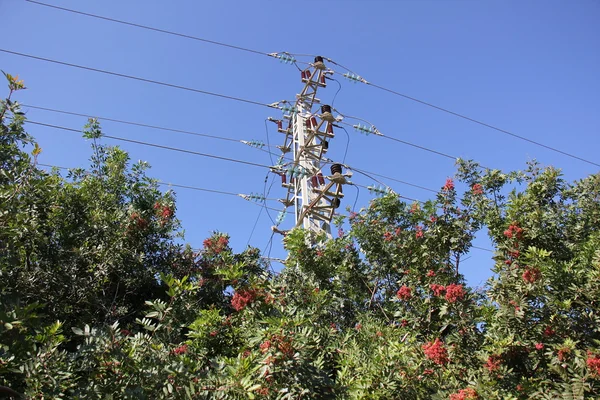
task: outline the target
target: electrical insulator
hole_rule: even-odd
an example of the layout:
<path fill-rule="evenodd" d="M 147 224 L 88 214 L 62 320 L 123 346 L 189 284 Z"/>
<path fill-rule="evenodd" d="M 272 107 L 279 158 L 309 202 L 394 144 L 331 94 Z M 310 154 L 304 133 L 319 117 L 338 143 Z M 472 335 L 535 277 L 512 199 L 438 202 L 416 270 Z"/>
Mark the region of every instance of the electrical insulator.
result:
<path fill-rule="evenodd" d="M 287 183 L 286 180 L 287 182 L 287 178 L 286 174 L 280 174 L 281 178 L 281 181 L 282 185 Z"/>
<path fill-rule="evenodd" d="M 316 129 L 318 125 L 317 123 L 317 119 L 315 117 L 311 117 L 310 120 L 311 123 L 313 128 Z"/>
<path fill-rule="evenodd" d="M 278 131 L 281 131 L 283 129 L 282 126 L 282 121 L 280 120 L 278 120 L 276 121 L 277 125 Z"/>
<path fill-rule="evenodd" d="M 341 203 L 341 200 L 340 199 L 336 197 L 337 198 L 332 199 L 332 206 L 337 209 L 337 207 L 338 209 Z"/>
<path fill-rule="evenodd" d="M 342 75 L 354 83 L 360 82 L 364 82 L 364 79 L 358 75 L 348 72 Z"/>
<path fill-rule="evenodd" d="M 379 186 L 368 186 L 367 189 L 370 190 L 368 191 L 377 195 L 383 195 L 390 191 L 388 190 L 390 189 Z"/>
<path fill-rule="evenodd" d="M 283 221 L 285 219 L 286 213 L 285 211 L 281 211 L 278 215 L 276 221 L 276 225 L 280 225 Z"/>
<path fill-rule="evenodd" d="M 281 54 L 277 54 L 277 56 L 276 56 L 280 61 L 280 62 L 292 64 L 292 63 L 296 62 L 296 59 L 292 56 L 288 54 L 283 53 Z"/>
<path fill-rule="evenodd" d="M 318 185 L 318 180 L 317 176 L 312 176 L 311 178 L 311 182 L 313 187 L 317 187 Z"/>
<path fill-rule="evenodd" d="M 321 69 L 325 69 L 324 60 L 322 56 L 316 56 L 313 64 L 316 68 Z"/>
<path fill-rule="evenodd" d="M 323 175 L 320 171 L 317 175 L 319 183 L 322 185 L 326 184 L 325 183 L 325 180 Z"/>
<path fill-rule="evenodd" d="M 328 122 L 332 122 L 336 120 L 335 119 L 331 112 L 332 112 L 332 109 L 330 105 L 322 105 L 321 108 L 322 115 L 321 116 L 322 119 Z"/>
<path fill-rule="evenodd" d="M 329 143 L 328 142 L 324 140 L 321 144 L 323 148 L 323 150 L 326 150 L 324 151 L 328 150 Z"/>
<path fill-rule="evenodd" d="M 325 74 L 321 74 L 320 78 L 320 82 L 322 85 L 326 85 Z"/>
<path fill-rule="evenodd" d="M 332 164 L 330 168 L 332 175 L 334 175 L 337 173 L 342 174 L 342 165 L 338 163 L 334 163 L 336 164 Z"/>
<path fill-rule="evenodd" d="M 333 133 L 333 124 L 330 122 L 327 123 L 327 127 L 326 129 L 327 133 L 333 135 L 334 131 Z"/>

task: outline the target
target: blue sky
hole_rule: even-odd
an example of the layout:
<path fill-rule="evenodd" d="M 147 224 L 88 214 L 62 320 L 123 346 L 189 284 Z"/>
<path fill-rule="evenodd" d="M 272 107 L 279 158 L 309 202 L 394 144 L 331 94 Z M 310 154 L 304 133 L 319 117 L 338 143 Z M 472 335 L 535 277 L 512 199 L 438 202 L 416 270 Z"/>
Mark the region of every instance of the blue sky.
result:
<path fill-rule="evenodd" d="M 564 1 L 335 1 L 181 1 L 175 2 L 46 0 L 52 4 L 263 51 L 322 54 L 351 69 L 369 81 L 530 138 L 597 163 L 600 137 L 600 43 L 600 3 L 594 0 Z M 3 30 L 0 48 L 268 103 L 293 98 L 302 88 L 298 69 L 271 58 L 68 13 L 19 0 L 0 0 Z M 268 108 L 51 64 L 0 52 L 0 68 L 24 78 L 28 90 L 19 93 L 17 100 L 28 104 L 246 140 L 265 140 L 265 118 L 280 118 L 282 113 Z M 566 179 L 573 180 L 598 172 L 598 168 L 425 106 L 361 84 L 354 84 L 337 76 L 343 86 L 334 103 L 340 112 L 370 120 L 384 134 L 506 171 L 524 168 L 527 161 L 535 158 L 543 164 L 562 168 Z M 262 192 L 266 169 L 107 140 L 106 144 L 118 144 L 130 153 L 132 160 L 147 160 L 152 166 L 150 175 L 167 182 L 239 193 Z M 438 190 L 455 171 L 452 160 L 397 143 L 351 131 L 346 164 Z M 245 248 L 260 207 L 236 197 L 178 189 L 178 212 L 186 231 L 186 240 L 196 247 L 214 230 L 230 233 L 235 251 Z M 104 133 L 269 165 L 269 155 L 242 144 L 103 122 Z M 86 166 L 90 153 L 89 144 L 77 134 L 38 126 L 28 127 L 44 149 L 39 162 L 71 167 Z M 462 268 L 470 283 L 479 286 L 490 274 L 491 254 L 474 249 Z M 79 129 L 86 119 L 31 109 L 29 119 Z M 269 220 L 264 212 L 249 243 L 263 249 L 271 235 Z M 382 180 L 401 195 L 426 200 L 431 193 L 413 187 Z M 330 145 L 329 158 L 341 159 L 346 147 L 346 135 L 340 130 Z M 334 81 L 318 94 L 324 103 L 330 102 L 339 87 Z M 284 258 L 280 237 L 276 236 L 272 256 Z M 355 190 L 348 187 L 342 207 L 354 204 Z M 279 144 L 283 138 L 269 124 L 271 144 Z M 269 198 L 284 197 L 284 189 L 275 183 Z M 366 205 L 371 195 L 361 189 L 357 207 Z M 366 186 L 374 182 L 356 175 L 355 181 Z M 489 247 L 484 236 L 476 244 Z M 290 217 L 281 226 L 290 227 Z"/>

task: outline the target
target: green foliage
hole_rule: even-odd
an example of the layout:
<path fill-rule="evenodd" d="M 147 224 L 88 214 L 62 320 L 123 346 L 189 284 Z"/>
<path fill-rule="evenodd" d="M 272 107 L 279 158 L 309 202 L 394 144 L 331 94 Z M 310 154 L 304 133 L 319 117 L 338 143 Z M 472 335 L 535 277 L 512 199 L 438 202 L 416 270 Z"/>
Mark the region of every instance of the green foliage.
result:
<path fill-rule="evenodd" d="M 23 129 L 24 115 L 10 96 L 0 104 L 0 164 L 0 396 L 12 389 L 30 398 L 133 399 L 510 399 L 599 398 L 600 384 L 600 174 L 572 183 L 564 182 L 558 170 L 531 164 L 525 172 L 482 171 L 474 162 L 459 160 L 457 178 L 468 190 L 459 197 L 453 179 L 448 179 L 435 198 L 427 202 L 408 204 L 392 193 L 373 200 L 367 207 L 348 217 L 349 230 L 332 239 L 310 237 L 301 229 L 290 231 L 283 240 L 289 255 L 280 274 L 270 273 L 256 249 L 233 253 L 227 235 L 216 232 L 197 250 L 178 244 L 181 235 L 173 193 L 159 191 L 156 181 L 146 176 L 146 163 L 129 164 L 128 155 L 119 148 L 103 146 L 99 121 L 90 120 L 83 133 L 92 145 L 90 169 L 70 171 L 66 176 L 39 170 L 35 163 L 41 150 Z M 495 246 L 493 276 L 483 290 L 467 288 L 460 267 L 476 233 L 486 228 Z M 25 87 L 19 79 L 6 74 L 10 94 Z"/>

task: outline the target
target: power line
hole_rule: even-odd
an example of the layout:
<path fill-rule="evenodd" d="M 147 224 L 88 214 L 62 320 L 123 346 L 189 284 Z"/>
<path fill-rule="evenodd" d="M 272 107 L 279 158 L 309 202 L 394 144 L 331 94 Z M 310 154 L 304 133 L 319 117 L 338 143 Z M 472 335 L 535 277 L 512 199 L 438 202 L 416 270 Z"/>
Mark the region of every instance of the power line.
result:
<path fill-rule="evenodd" d="M 600 164 L 544 144 L 484 122 L 450 110 L 416 98 L 376 84 L 365 80 L 359 77 L 361 82 L 373 87 L 438 110 L 469 121 L 527 142 L 592 165 L 600 167 Z M 203 42 L 233 49 L 271 57 L 271 54 L 244 47 L 229 44 L 167 30 L 157 28 L 93 14 L 49 4 L 33 0 L 24 0 L 30 3 L 40 5 L 59 10 L 103 20 L 153 31 Z M 352 70 L 329 58 L 325 57 L 326 60 L 352 73 Z M 285 53 L 299 57 L 313 57 L 316 55 L 308 54 Z M 344 76 L 345 75 L 334 70 L 334 73 Z M 260 103 L 254 104 L 266 105 Z"/>
<path fill-rule="evenodd" d="M 195 186 L 185 185 L 166 182 L 160 181 L 155 182 L 160 185 L 175 187 L 198 191 L 208 192 L 217 194 L 228 195 L 238 197 L 242 197 L 237 193 L 224 191 L 212 189 L 203 188 Z M 35 164 L 37 165 L 52 168 L 64 169 L 65 170 L 74 169 L 66 167 L 48 164 L 40 163 Z M 250 202 L 256 205 L 260 206 L 265 209 L 275 211 L 282 211 L 272 207 L 265 206 L 264 202 L 261 204 L 254 202 Z M 472 248 L 488 252 L 493 252 L 493 250 L 477 246 L 471 246 Z M 369 189 L 368 187 L 363 185 L 353 184 L 357 189 L 360 187 L 367 189 Z M 407 197 L 398 195 L 399 197 L 414 201 L 420 201 Z M 285 211 L 288 213 L 293 213 L 290 211 Z M 356 200 L 355 202 L 354 208 L 356 205 Z M 357 196 L 358 199 L 358 193 Z"/>
<path fill-rule="evenodd" d="M 185 185 L 161 181 L 159 180 L 155 182 L 160 185 L 181 188 L 191 190 L 213 193 L 238 197 L 244 198 L 240 195 L 242 194 L 231 192 L 204 188 L 195 186 Z M 66 167 L 54 165 L 41 163 L 38 163 L 35 165 L 52 168 L 56 168 L 66 170 L 75 169 Z M 272 210 L 277 211 L 281 211 L 281 210 L 251 201 L 250 203 Z M 268 200 L 273 200 L 271 199 L 265 199 Z"/>
<path fill-rule="evenodd" d="M 203 134 L 191 131 L 183 130 L 167 127 L 157 126 L 149 124 L 111 118 L 97 116 L 90 114 L 79 113 L 75 112 L 25 104 L 21 106 L 51 112 L 84 117 L 94 117 L 102 120 L 129 125 L 174 132 L 222 140 L 234 142 L 242 142 L 241 140 L 215 135 Z M 436 190 L 394 178 L 358 168 L 347 166 L 349 169 L 366 173 L 409 186 L 437 193 Z M 270 144 L 267 125 L 265 119 L 265 124 L 267 143 L 267 147 L 278 147 Z M 325 164 L 329 164 L 334 163 L 331 161 L 325 161 Z M 272 156 L 272 152 L 267 151 L 271 157 Z M 343 130 L 348 134 L 347 130 L 342 127 Z M 346 153 L 348 148 L 348 143 L 346 147 Z M 274 165 L 274 161 L 271 158 L 271 161 Z"/>
<path fill-rule="evenodd" d="M 240 160 L 227 157 L 198 152 L 167 146 L 161 145 L 140 141 L 129 139 L 108 135 L 102 134 L 102 137 L 146 146 L 164 149 L 179 152 L 227 161 L 258 167 L 266 168 L 270 168 L 270 166 L 247 161 Z M 28 120 L 24 123 L 28 123 L 62 130 L 80 133 L 82 132 L 79 130 L 61 126 L 43 123 Z"/>
<path fill-rule="evenodd" d="M 53 5 L 33 0 L 25 0 L 27 2 L 52 8 L 64 11 L 99 19 L 144 29 L 194 40 L 234 49 L 248 52 L 256 54 L 268 56 L 268 53 L 262 52 L 247 48 L 224 43 L 194 36 L 148 26 L 125 21 L 93 14 Z"/>
<path fill-rule="evenodd" d="M 444 112 L 458 117 L 491 129 L 511 136 L 530 143 L 581 161 L 596 166 L 600 167 L 600 164 L 594 162 L 572 154 L 527 138 L 478 120 L 427 102 L 398 92 L 369 82 L 364 82 L 368 85 L 393 94 Z"/>
<path fill-rule="evenodd" d="M 51 59 L 12 51 L 4 49 L 0 49 L 1 52 L 38 60 L 61 65 L 100 73 L 139 81 L 173 88 L 227 99 L 266 107 L 273 108 L 271 105 L 246 99 L 241 98 L 193 88 L 144 78 L 110 71 L 66 62 Z"/>
<path fill-rule="evenodd" d="M 187 134 L 202 137 L 204 137 L 234 142 L 241 142 L 241 140 L 222 136 L 204 134 L 191 131 L 159 126 L 142 123 L 123 120 L 88 114 L 79 113 L 68 111 L 31 105 L 27 104 L 20 104 L 24 107 L 40 110 L 69 115 L 91 118 L 129 125 L 149 128 L 153 129 L 173 132 Z"/>

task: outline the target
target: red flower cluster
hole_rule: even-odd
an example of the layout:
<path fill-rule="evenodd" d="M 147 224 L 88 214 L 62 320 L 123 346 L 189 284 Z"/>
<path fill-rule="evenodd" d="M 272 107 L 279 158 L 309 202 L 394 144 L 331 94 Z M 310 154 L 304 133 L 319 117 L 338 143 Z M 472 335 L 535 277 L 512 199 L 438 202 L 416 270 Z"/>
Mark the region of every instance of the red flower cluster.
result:
<path fill-rule="evenodd" d="M 420 225 L 417 225 L 415 229 L 416 229 L 415 237 L 418 239 L 423 237 L 424 236 L 423 229 Z"/>
<path fill-rule="evenodd" d="M 544 344 L 542 343 L 536 343 L 535 345 L 535 349 L 538 350 L 542 350 L 544 348 Z"/>
<path fill-rule="evenodd" d="M 559 361 L 563 361 L 566 357 L 571 351 L 571 349 L 567 347 L 564 347 L 558 350 L 558 357 Z"/>
<path fill-rule="evenodd" d="M 384 235 L 384 241 L 387 241 L 388 242 L 392 240 L 393 238 L 393 237 L 392 233 L 388 232 L 385 232 Z"/>
<path fill-rule="evenodd" d="M 518 239 L 522 239 L 523 229 L 519 227 L 516 223 L 513 222 L 508 228 L 508 229 L 504 231 L 504 234 L 507 238 L 511 238 L 515 237 Z"/>
<path fill-rule="evenodd" d="M 588 369 L 589 369 L 596 375 L 600 376 L 600 355 L 594 355 L 591 351 L 587 351 L 587 359 L 586 361 Z"/>
<path fill-rule="evenodd" d="M 550 326 L 547 326 L 544 331 L 543 334 L 547 337 L 552 336 L 556 333 L 555 332 Z"/>
<path fill-rule="evenodd" d="M 442 188 L 443 190 L 448 191 L 452 190 L 455 188 L 453 180 L 450 178 L 449 177 L 446 181 L 445 185 Z"/>
<path fill-rule="evenodd" d="M 410 210 L 409 211 L 410 213 L 414 213 L 414 212 L 418 211 L 419 207 L 417 203 L 413 203 Z"/>
<path fill-rule="evenodd" d="M 133 212 L 130 216 L 130 220 L 136 225 L 138 229 L 142 230 L 146 228 L 148 226 L 148 222 L 138 213 L 137 212 Z"/>
<path fill-rule="evenodd" d="M 427 358 L 431 360 L 435 363 L 439 365 L 444 365 L 449 362 L 448 353 L 442 342 L 441 342 L 439 338 L 436 338 L 435 341 L 427 343 L 421 346 Z"/>
<path fill-rule="evenodd" d="M 226 236 L 220 236 L 218 239 L 214 240 L 210 238 L 205 240 L 204 240 L 203 244 L 205 249 L 209 251 L 216 253 L 214 254 L 218 254 L 220 253 L 227 247 L 229 240 Z"/>
<path fill-rule="evenodd" d="M 501 365 L 502 359 L 500 355 L 492 355 L 490 356 L 489 356 L 487 361 L 485 367 L 488 371 L 493 372 L 499 369 L 500 365 Z"/>
<path fill-rule="evenodd" d="M 525 281 L 529 283 L 533 283 L 537 281 L 541 277 L 541 273 L 539 269 L 534 267 L 529 267 L 523 272 L 522 277 Z"/>
<path fill-rule="evenodd" d="M 465 389 L 460 389 L 458 393 L 450 395 L 449 400 L 474 400 L 478 399 L 478 395 L 476 391 L 472 388 L 469 388 Z"/>
<path fill-rule="evenodd" d="M 257 295 L 257 291 L 253 289 L 246 290 L 242 289 L 243 290 L 236 291 L 231 301 L 232 306 L 236 311 L 240 311 L 244 309 L 247 305 L 251 303 L 256 299 Z"/>
<path fill-rule="evenodd" d="M 162 205 L 161 203 L 157 202 L 153 205 L 154 210 L 158 210 L 158 214 L 162 221 L 160 222 L 164 223 L 164 222 L 172 217 L 174 213 L 172 208 L 170 206 L 166 205 Z"/>
<path fill-rule="evenodd" d="M 428 277 L 434 277 L 436 275 L 434 271 L 433 270 L 429 270 L 426 275 Z"/>
<path fill-rule="evenodd" d="M 475 195 L 480 195 L 484 193 L 482 185 L 478 184 L 474 184 L 472 187 L 472 193 Z"/>
<path fill-rule="evenodd" d="M 171 353 L 177 355 L 185 354 L 187 352 L 188 348 L 187 344 L 184 344 L 172 350 Z"/>
<path fill-rule="evenodd" d="M 513 251 L 509 251 L 508 253 L 509 257 L 516 259 L 517 258 L 520 256 L 520 252 L 517 250 Z"/>
<path fill-rule="evenodd" d="M 431 283 L 430 288 L 433 292 L 435 296 L 441 296 L 446 289 L 447 288 L 443 285 L 436 284 L 432 284 Z"/>
<path fill-rule="evenodd" d="M 446 293 L 445 297 L 448 302 L 453 303 L 464 298 L 465 294 L 464 286 L 462 285 L 455 284 L 451 284 L 446 286 Z"/>
<path fill-rule="evenodd" d="M 431 223 L 435 223 L 437 221 L 437 217 L 435 216 L 431 216 L 430 219 Z"/>
<path fill-rule="evenodd" d="M 270 340 L 266 340 L 262 343 L 261 343 L 259 347 L 262 353 L 265 353 L 269 351 L 272 345 L 272 343 Z"/>
<path fill-rule="evenodd" d="M 400 287 L 396 294 L 399 300 L 407 300 L 411 298 L 412 296 L 412 289 L 409 287 L 405 285 L 401 287 Z"/>

